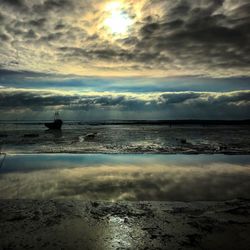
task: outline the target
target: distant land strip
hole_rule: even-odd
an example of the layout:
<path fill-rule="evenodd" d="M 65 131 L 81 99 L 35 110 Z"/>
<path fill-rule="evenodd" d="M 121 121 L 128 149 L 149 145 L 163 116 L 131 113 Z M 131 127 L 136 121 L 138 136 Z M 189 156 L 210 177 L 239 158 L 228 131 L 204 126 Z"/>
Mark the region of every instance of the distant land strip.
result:
<path fill-rule="evenodd" d="M 121 120 L 99 121 L 82 121 L 64 120 L 64 123 L 68 125 L 97 125 L 95 126 L 102 125 L 167 125 L 171 126 L 178 125 L 198 125 L 202 126 L 217 125 L 233 125 L 237 126 L 242 125 L 250 125 L 250 119 L 242 120 L 205 120 L 189 119 L 186 119 L 182 120 Z M 0 120 L 0 124 L 19 124 L 36 125 L 43 124 L 49 120 L 42 120 L 44 121 L 38 120 L 39 121 L 29 120 L 22 121 L 12 120 Z"/>

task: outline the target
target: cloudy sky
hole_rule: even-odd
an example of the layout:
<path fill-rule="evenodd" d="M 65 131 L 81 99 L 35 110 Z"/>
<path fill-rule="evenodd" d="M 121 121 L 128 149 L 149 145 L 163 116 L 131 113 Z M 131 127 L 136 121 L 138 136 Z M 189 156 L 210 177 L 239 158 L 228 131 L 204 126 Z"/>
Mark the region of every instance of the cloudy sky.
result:
<path fill-rule="evenodd" d="M 52 117 L 55 110 L 60 110 L 65 119 L 187 119 L 191 118 L 212 119 L 245 119 L 250 117 L 250 1 L 248 0 L 118 0 L 0 0 L 0 107 L 1 119 L 46 119 Z"/>

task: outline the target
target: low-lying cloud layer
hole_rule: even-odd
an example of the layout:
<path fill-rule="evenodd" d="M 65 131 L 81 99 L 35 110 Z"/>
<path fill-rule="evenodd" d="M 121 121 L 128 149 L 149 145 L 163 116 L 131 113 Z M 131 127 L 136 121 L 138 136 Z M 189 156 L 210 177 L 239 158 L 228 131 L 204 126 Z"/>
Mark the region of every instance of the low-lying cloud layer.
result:
<path fill-rule="evenodd" d="M 249 15 L 250 9 L 249 0 L 180 0 L 176 1 L 168 0 L 137 0 L 122 1 L 123 10 L 131 19 L 133 24 L 126 34 L 119 35 L 111 34 L 103 24 L 108 15 L 105 5 L 111 1 L 89 0 L 85 1 L 71 0 L 1 0 L 0 5 L 0 68 L 5 69 L 38 71 L 46 73 L 50 72 L 85 75 L 120 75 L 124 76 L 133 75 L 170 76 L 193 75 L 220 76 L 250 76 L 250 19 Z"/>
<path fill-rule="evenodd" d="M 195 118 L 204 119 L 245 119 L 249 118 L 250 102 L 250 91 L 218 92 L 172 92 L 150 93 L 125 93 L 103 92 L 85 92 L 63 91 L 22 89 L 6 88 L 2 88 L 0 94 L 0 110 L 6 118 L 14 112 L 19 119 L 23 118 L 23 114 L 30 115 L 32 113 L 41 115 L 50 113 L 56 110 L 62 111 L 67 119 L 84 119 L 87 113 L 95 114 L 96 118 L 103 119 L 107 118 L 114 119 L 187 119 Z"/>

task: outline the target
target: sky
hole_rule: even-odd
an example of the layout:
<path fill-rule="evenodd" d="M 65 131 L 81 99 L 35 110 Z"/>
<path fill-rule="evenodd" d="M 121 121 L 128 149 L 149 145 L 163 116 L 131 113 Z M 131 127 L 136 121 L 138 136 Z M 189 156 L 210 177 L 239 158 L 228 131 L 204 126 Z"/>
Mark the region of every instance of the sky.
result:
<path fill-rule="evenodd" d="M 250 4 L 249 0 L 110 0 L 0 0 L 0 119 L 50 119 L 56 110 L 60 112 L 63 119 L 91 120 L 126 119 L 250 119 Z"/>

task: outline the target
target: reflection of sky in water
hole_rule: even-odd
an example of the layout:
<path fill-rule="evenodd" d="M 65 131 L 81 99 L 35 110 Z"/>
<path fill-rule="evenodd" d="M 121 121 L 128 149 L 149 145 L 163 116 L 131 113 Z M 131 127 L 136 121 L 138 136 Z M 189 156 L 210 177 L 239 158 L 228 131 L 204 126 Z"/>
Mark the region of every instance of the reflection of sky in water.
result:
<path fill-rule="evenodd" d="M 250 198 L 250 156 L 203 155 L 8 155 L 0 171 L 0 198 L 61 198 L 91 200 L 91 199 L 102 200 L 181 200 L 222 200 L 240 197 Z"/>

